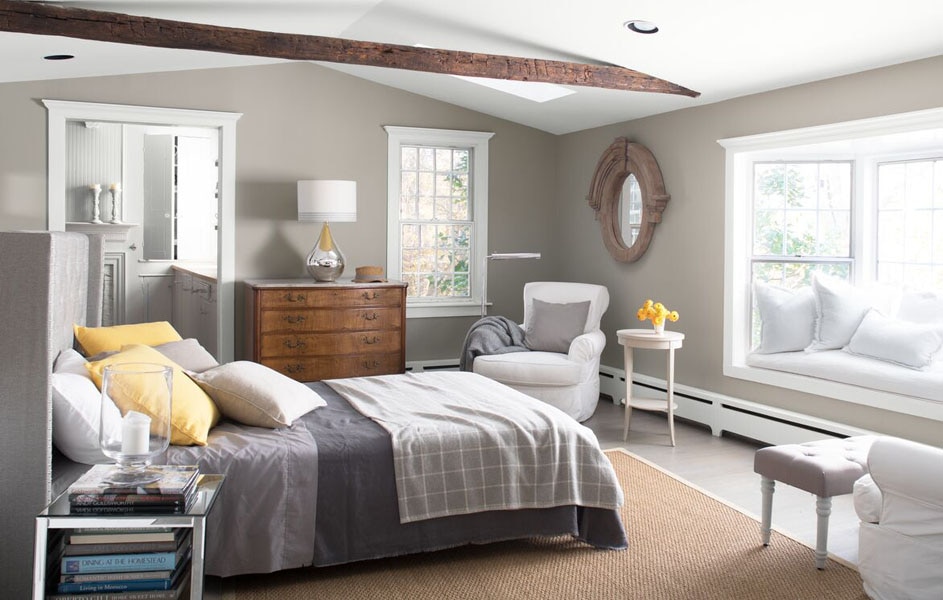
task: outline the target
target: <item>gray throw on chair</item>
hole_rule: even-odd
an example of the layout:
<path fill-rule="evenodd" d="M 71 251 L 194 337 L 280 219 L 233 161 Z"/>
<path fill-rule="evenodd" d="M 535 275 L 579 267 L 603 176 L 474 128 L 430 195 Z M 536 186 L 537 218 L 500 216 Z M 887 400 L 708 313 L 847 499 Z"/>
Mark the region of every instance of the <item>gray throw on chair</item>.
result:
<path fill-rule="evenodd" d="M 480 319 L 473 324 L 466 335 L 460 360 L 460 371 L 472 371 L 474 359 L 478 356 L 485 355 L 529 351 L 524 342 L 524 330 L 512 320 L 503 316 L 487 316 Z"/>

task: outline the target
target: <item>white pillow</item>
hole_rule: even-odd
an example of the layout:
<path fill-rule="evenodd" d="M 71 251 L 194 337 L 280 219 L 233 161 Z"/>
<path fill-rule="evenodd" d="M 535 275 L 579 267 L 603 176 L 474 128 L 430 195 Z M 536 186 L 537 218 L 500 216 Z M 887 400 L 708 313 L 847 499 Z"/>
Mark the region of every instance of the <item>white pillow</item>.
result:
<path fill-rule="evenodd" d="M 897 315 L 902 320 L 923 323 L 943 321 L 943 293 L 927 292 L 908 292 L 903 294 Z"/>
<path fill-rule="evenodd" d="M 754 292 L 761 322 L 761 340 L 759 345 L 754 351 L 761 354 L 796 351 L 800 351 L 812 344 L 816 311 L 813 294 L 810 287 L 803 287 L 796 291 L 760 282 L 754 285 Z"/>
<path fill-rule="evenodd" d="M 932 361 L 934 356 L 943 345 L 943 323 L 920 324 L 888 318 L 872 308 L 866 315 L 845 349 L 847 352 L 870 357 L 915 369 L 925 369 Z"/>
<path fill-rule="evenodd" d="M 215 367 L 201 373 L 196 373 L 189 375 L 214 401 L 222 414 L 231 419 L 247 425 L 274 428 L 290 426 L 295 419 L 319 407 L 326 406 L 326 402 L 309 387 L 261 364 L 249 361 L 237 361 Z"/>
<path fill-rule="evenodd" d="M 77 352 L 71 349 L 62 352 L 55 362 L 55 372 L 51 376 L 53 408 L 53 442 L 60 452 L 73 461 L 85 464 L 92 464 L 114 462 L 101 452 L 99 439 L 100 415 L 103 406 L 101 394 L 84 367 L 85 359 Z M 121 420 L 120 410 L 108 399 L 104 405 L 106 430 L 115 436 L 120 436 Z"/>
<path fill-rule="evenodd" d="M 871 308 L 871 302 L 866 293 L 841 280 L 816 274 L 813 276 L 812 287 L 815 299 L 816 317 L 813 341 L 805 350 L 809 352 L 842 348 L 848 343 L 866 314 Z"/>

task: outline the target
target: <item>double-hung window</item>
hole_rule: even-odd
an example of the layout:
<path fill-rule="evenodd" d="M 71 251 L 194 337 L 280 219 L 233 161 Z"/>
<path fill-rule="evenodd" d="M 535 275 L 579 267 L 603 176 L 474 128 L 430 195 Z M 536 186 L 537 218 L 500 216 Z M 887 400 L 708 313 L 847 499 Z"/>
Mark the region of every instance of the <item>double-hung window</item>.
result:
<path fill-rule="evenodd" d="M 808 379 L 803 381 L 778 373 L 748 367 L 746 357 L 758 343 L 760 326 L 753 295 L 755 284 L 763 282 L 794 290 L 810 284 L 813 272 L 824 273 L 858 286 L 943 292 L 943 108 L 859 121 L 719 141 L 727 152 L 726 183 L 724 369 L 726 375 L 858 402 L 865 393 L 859 388 Z M 880 395 L 862 403 L 883 407 Z"/>
<path fill-rule="evenodd" d="M 407 282 L 407 317 L 466 316 L 478 314 L 482 289 L 481 266 L 487 251 L 488 141 L 493 133 L 386 126 L 388 141 L 388 271 L 389 277 Z"/>

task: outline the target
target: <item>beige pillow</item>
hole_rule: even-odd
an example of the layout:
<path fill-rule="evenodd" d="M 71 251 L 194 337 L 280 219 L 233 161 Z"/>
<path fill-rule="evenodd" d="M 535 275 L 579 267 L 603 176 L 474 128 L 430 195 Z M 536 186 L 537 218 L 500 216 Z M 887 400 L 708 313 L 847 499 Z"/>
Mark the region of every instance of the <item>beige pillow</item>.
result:
<path fill-rule="evenodd" d="M 274 428 L 290 426 L 294 420 L 319 407 L 326 406 L 326 402 L 315 392 L 307 386 L 261 364 L 249 361 L 238 361 L 217 366 L 202 373 L 190 375 L 213 399 L 223 415 L 231 419 L 247 425 Z"/>

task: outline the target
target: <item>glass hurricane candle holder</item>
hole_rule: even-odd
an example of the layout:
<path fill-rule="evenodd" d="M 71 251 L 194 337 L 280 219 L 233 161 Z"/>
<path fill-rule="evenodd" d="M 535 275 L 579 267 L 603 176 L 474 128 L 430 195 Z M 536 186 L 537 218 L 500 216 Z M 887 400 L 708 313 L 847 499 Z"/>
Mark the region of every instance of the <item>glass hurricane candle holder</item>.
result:
<path fill-rule="evenodd" d="M 146 363 L 125 363 L 106 366 L 103 373 L 101 415 L 107 415 L 106 403 L 113 403 L 121 413 L 121 427 L 107 428 L 103 417 L 100 426 L 100 441 L 102 453 L 116 461 L 116 466 L 106 481 L 118 485 L 141 485 L 159 480 L 161 476 L 159 471 L 148 468 L 156 457 L 165 452 L 169 445 L 171 432 L 172 384 L 173 370 L 168 366 Z"/>

